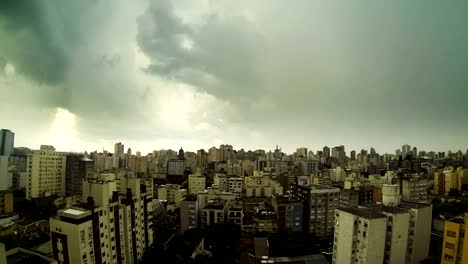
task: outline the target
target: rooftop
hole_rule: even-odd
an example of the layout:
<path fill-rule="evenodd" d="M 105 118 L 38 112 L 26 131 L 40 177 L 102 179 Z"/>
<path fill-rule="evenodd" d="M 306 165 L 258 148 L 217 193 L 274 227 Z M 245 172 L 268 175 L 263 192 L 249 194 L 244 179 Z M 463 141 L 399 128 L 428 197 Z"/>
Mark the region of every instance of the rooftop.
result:
<path fill-rule="evenodd" d="M 81 208 L 73 207 L 75 208 L 68 208 L 60 210 L 57 211 L 57 215 L 60 216 L 69 218 L 78 219 L 89 216 L 91 215 L 91 211 Z"/>
<path fill-rule="evenodd" d="M 387 217 L 377 210 L 376 210 L 373 208 L 362 208 L 346 207 L 342 207 L 338 210 L 342 211 L 368 219 L 376 219 L 381 218 L 385 218 Z"/>
<path fill-rule="evenodd" d="M 183 201 L 197 201 L 197 195 L 195 194 L 186 194 L 188 195 L 184 196 Z"/>
<path fill-rule="evenodd" d="M 401 201 L 400 206 L 400 207 L 404 208 L 413 209 L 419 209 L 432 206 L 430 204 L 422 203 L 410 201 Z"/>
<path fill-rule="evenodd" d="M 408 210 L 406 209 L 400 208 L 398 207 L 386 206 L 382 204 L 367 204 L 363 207 L 373 209 L 377 211 L 386 213 L 395 214 L 401 214 L 408 213 Z"/>
<path fill-rule="evenodd" d="M 206 204 L 203 209 L 211 209 L 220 210 L 224 209 L 225 206 L 227 201 L 223 199 L 219 199 L 219 198 L 217 199 L 209 200 Z"/>

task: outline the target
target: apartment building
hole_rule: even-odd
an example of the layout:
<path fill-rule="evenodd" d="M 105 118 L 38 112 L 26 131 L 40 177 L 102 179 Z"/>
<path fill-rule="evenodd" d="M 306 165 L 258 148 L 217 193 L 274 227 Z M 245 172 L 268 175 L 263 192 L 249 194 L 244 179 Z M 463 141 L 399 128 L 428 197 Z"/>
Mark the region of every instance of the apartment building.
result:
<path fill-rule="evenodd" d="M 340 189 L 328 186 L 311 184 L 310 186 L 302 186 L 296 183 L 290 185 L 292 199 L 301 201 L 304 207 L 303 218 L 303 231 L 321 237 L 328 237 L 333 236 L 333 230 L 335 218 L 334 210 L 339 208 Z"/>
<path fill-rule="evenodd" d="M 301 201 L 292 199 L 292 197 L 288 195 L 275 195 L 272 200 L 272 205 L 276 212 L 277 217 L 278 231 L 281 232 L 302 232 L 303 214 L 303 205 Z"/>
<path fill-rule="evenodd" d="M 253 176 L 244 177 L 245 195 L 247 197 L 268 197 L 275 194 L 283 194 L 283 188 L 280 183 L 274 180 L 268 176 L 256 171 Z"/>
<path fill-rule="evenodd" d="M 198 205 L 197 196 L 196 194 L 189 194 L 182 198 L 182 199 L 180 203 L 180 229 L 182 233 L 189 229 L 196 228 L 198 227 L 199 209 Z"/>
<path fill-rule="evenodd" d="M 152 197 L 146 195 L 144 185 L 140 185 L 140 179 L 132 178 L 123 178 L 121 184 L 122 192 L 117 192 L 115 184 L 101 180 L 90 179 L 83 183 L 82 203 L 76 206 L 57 211 L 57 216 L 50 219 L 50 225 L 53 257 L 60 263 L 139 263 L 146 249 L 152 245 L 153 238 L 152 229 Z"/>
<path fill-rule="evenodd" d="M 187 189 L 183 189 L 179 188 L 182 186 L 175 184 L 165 184 L 167 185 L 162 185 L 158 187 L 158 200 L 164 201 L 164 200 L 168 202 L 170 204 L 174 204 L 179 207 L 181 199 L 186 195 L 187 195 Z"/>
<path fill-rule="evenodd" d="M 228 204 L 227 223 L 233 224 L 237 224 L 241 226 L 242 226 L 244 213 L 243 212 L 243 205 L 242 201 L 238 200 L 232 200 L 228 202 Z"/>
<path fill-rule="evenodd" d="M 188 193 L 196 193 L 205 191 L 206 187 L 206 179 L 204 175 L 197 173 L 199 174 L 190 174 L 188 178 Z"/>
<path fill-rule="evenodd" d="M 42 145 L 39 150 L 35 150 L 27 157 L 27 173 L 26 196 L 27 199 L 56 195 L 61 196 L 65 195 L 66 171 L 66 158 L 63 154 L 56 152 L 53 146 Z"/>
<path fill-rule="evenodd" d="M 227 208 L 228 201 L 220 198 L 216 198 L 216 199 L 209 200 L 203 207 L 201 210 L 201 218 L 200 216 L 201 222 L 201 227 L 205 228 L 213 224 L 224 224 L 226 221 L 228 210 L 228 206 Z"/>
<path fill-rule="evenodd" d="M 468 213 L 465 214 L 446 221 L 444 231 L 444 238 L 442 246 L 442 251 L 441 264 L 460 264 L 468 262 L 468 236 L 464 234 L 466 234 L 466 225 L 468 222 Z"/>
<path fill-rule="evenodd" d="M 336 210 L 335 219 L 334 245 L 333 254 L 333 263 L 418 263 L 428 257 L 432 218 L 432 206 L 428 204 L 406 201 L 400 201 L 400 195 L 398 191 L 398 185 L 383 185 L 383 204 L 369 204 L 358 208 L 348 207 L 342 207 Z"/>
<path fill-rule="evenodd" d="M 428 199 L 428 189 L 429 183 L 427 179 L 419 176 L 415 176 L 408 179 L 403 179 L 401 185 L 402 183 L 402 196 L 403 200 L 413 201 L 420 202 L 426 202 Z"/>

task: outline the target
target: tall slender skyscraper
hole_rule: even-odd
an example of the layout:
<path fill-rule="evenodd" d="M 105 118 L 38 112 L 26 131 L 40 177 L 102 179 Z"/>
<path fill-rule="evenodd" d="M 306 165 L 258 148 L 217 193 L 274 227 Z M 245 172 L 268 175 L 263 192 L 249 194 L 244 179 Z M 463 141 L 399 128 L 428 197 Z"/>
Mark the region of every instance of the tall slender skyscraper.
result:
<path fill-rule="evenodd" d="M 0 132 L 0 156 L 9 156 L 13 154 L 14 148 L 14 133 L 7 129 L 1 129 Z"/>
<path fill-rule="evenodd" d="M 323 156 L 326 158 L 330 157 L 330 148 L 328 146 L 324 146 L 323 149 Z"/>

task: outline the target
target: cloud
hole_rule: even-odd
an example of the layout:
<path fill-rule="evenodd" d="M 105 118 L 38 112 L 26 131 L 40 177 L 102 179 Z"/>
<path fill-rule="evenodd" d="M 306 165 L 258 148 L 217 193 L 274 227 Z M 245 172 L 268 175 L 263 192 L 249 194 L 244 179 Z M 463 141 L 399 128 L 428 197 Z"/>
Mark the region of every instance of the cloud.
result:
<path fill-rule="evenodd" d="M 50 139 L 47 135 L 58 126 L 52 126 L 58 107 L 73 116 L 76 141 L 93 148 L 111 144 L 115 141 L 126 141 L 145 150 L 173 145 L 191 148 L 208 147 L 221 141 L 248 148 L 262 147 L 278 144 L 291 151 L 298 145 L 346 145 L 356 149 L 367 143 L 388 150 L 401 143 L 442 146 L 442 142 L 458 147 L 466 138 L 466 122 L 461 122 L 468 113 L 466 98 L 468 47 L 466 4 L 434 1 L 421 7 L 419 2 L 398 1 L 386 3 L 323 1 L 257 1 L 123 0 L 44 1 L 32 2 L 5 0 L 0 2 L 0 91 L 3 101 L 0 107 L 2 124 L 24 135 L 29 131 L 37 131 L 38 135 L 26 143 Z M 442 137 L 432 128 L 436 126 L 448 128 Z"/>
<path fill-rule="evenodd" d="M 147 71 L 166 78 L 182 81 L 195 86 L 201 90 L 206 91 L 222 99 L 228 98 L 231 100 L 248 99 L 257 94 L 261 93 L 263 87 L 261 77 L 258 73 L 259 69 L 258 61 L 262 54 L 261 44 L 263 40 L 261 34 L 251 30 L 251 26 L 245 18 L 238 16 L 222 17 L 215 13 L 207 14 L 201 24 L 197 25 L 184 23 L 182 18 L 177 16 L 173 4 L 168 1 L 153 1 L 145 12 L 138 20 L 138 44 L 151 61 Z"/>

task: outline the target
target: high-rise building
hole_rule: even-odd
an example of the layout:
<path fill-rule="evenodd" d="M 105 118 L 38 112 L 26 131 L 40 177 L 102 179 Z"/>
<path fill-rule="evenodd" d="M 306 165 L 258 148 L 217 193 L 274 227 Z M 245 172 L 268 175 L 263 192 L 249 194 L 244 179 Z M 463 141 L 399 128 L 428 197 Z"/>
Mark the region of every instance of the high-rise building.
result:
<path fill-rule="evenodd" d="M 66 157 L 66 183 L 65 194 L 68 196 L 77 195 L 81 195 L 82 188 L 83 184 L 83 180 L 87 178 L 94 178 L 94 161 L 85 157 L 84 155 L 78 154 L 67 154 Z"/>
<path fill-rule="evenodd" d="M 278 232 L 302 232 L 303 214 L 303 205 L 301 201 L 292 199 L 287 195 L 275 195 L 272 201 L 272 205 L 276 212 L 277 216 Z"/>
<path fill-rule="evenodd" d="M 402 146 L 402 154 L 405 155 L 410 154 L 411 152 L 411 146 L 407 144 L 406 144 Z"/>
<path fill-rule="evenodd" d="M 171 159 L 167 161 L 167 175 L 174 176 L 183 176 L 185 172 L 186 166 L 186 161 L 183 159 Z"/>
<path fill-rule="evenodd" d="M 445 221 L 444 236 L 442 247 L 442 251 L 441 264 L 462 264 L 468 262 L 468 237 L 465 232 L 468 221 L 468 213 L 463 214 L 465 215 L 458 216 L 452 219 Z"/>
<path fill-rule="evenodd" d="M 7 156 L 0 156 L 0 191 L 3 190 L 9 190 L 12 186 L 13 185 L 12 180 L 12 176 L 9 172 L 9 157 Z"/>
<path fill-rule="evenodd" d="M 197 156 L 196 167 L 199 168 L 205 168 L 207 166 L 208 160 L 208 155 L 204 149 L 201 149 L 197 151 Z"/>
<path fill-rule="evenodd" d="M 14 148 L 14 133 L 9 130 L 5 129 L 1 129 L 0 132 L 0 190 L 8 190 L 12 188 L 12 176 L 9 172 L 9 156 L 13 154 Z"/>
<path fill-rule="evenodd" d="M 1 129 L 0 132 L 0 156 L 9 156 L 13 154 L 14 150 L 14 138 L 15 134 L 11 131 L 7 129 Z"/>
<path fill-rule="evenodd" d="M 206 177 L 201 174 L 190 174 L 188 180 L 188 193 L 196 193 L 205 191 L 206 187 Z"/>
<path fill-rule="evenodd" d="M 229 177 L 228 184 L 228 192 L 232 193 L 235 197 L 237 199 L 242 199 L 243 181 L 241 177 Z"/>
<path fill-rule="evenodd" d="M 56 152 L 54 147 L 45 145 L 41 145 L 40 150 L 35 150 L 28 156 L 27 165 L 28 163 L 27 171 L 26 194 L 26 198 L 28 199 L 53 195 L 64 196 L 65 192 L 66 160 L 66 156 L 60 153 Z"/>
<path fill-rule="evenodd" d="M 112 167 L 115 168 L 119 168 L 120 166 L 120 160 L 123 158 L 124 154 L 124 145 L 120 142 L 119 142 L 114 145 L 113 162 Z"/>
<path fill-rule="evenodd" d="M 122 157 L 124 153 L 124 145 L 120 142 L 119 142 L 114 145 L 114 156 L 118 157 Z"/>
<path fill-rule="evenodd" d="M 202 208 L 200 213 L 201 225 L 204 228 L 214 224 L 224 224 L 226 221 L 228 210 L 228 201 L 220 198 L 216 198 L 208 201 Z"/>
<path fill-rule="evenodd" d="M 57 216 L 50 219 L 51 245 L 54 259 L 61 263 L 138 263 L 142 258 L 144 253 L 152 244 L 153 237 L 152 232 L 152 198 L 145 193 L 145 188 L 140 185 L 140 179 L 132 178 L 122 178 L 120 184 L 123 192 L 119 193 L 111 181 L 97 180 L 88 180 L 83 183 L 83 205 L 64 209 L 57 211 Z"/>
<path fill-rule="evenodd" d="M 324 237 L 322 238 L 333 236 L 333 230 L 335 218 L 334 210 L 339 207 L 339 197 L 340 189 L 328 186 L 311 184 L 310 186 L 302 186 L 296 183 L 291 184 L 291 198 L 295 200 L 300 200 L 303 204 L 304 211 L 303 216 L 303 231 L 314 235 L 318 237 Z"/>
<path fill-rule="evenodd" d="M 309 176 L 319 170 L 318 162 L 316 161 L 307 160 L 303 160 L 299 162 L 300 175 L 307 175 Z"/>
<path fill-rule="evenodd" d="M 356 160 L 356 151 L 354 150 L 353 149 L 350 153 L 350 160 L 352 161 Z"/>
<path fill-rule="evenodd" d="M 283 188 L 280 183 L 265 175 L 261 172 L 255 171 L 253 176 L 244 177 L 244 185 L 245 193 L 246 197 L 268 197 L 275 194 L 283 194 Z"/>
<path fill-rule="evenodd" d="M 296 153 L 296 157 L 298 157 L 307 158 L 308 154 L 308 149 L 304 147 L 300 148 L 297 148 L 295 155 Z"/>
<path fill-rule="evenodd" d="M 179 207 L 180 202 L 185 195 L 187 195 L 187 189 L 183 189 L 179 188 L 182 186 L 175 184 L 169 184 L 165 185 L 162 185 L 158 187 L 158 200 L 162 201 L 166 201 L 170 204 L 174 204 Z"/>
<path fill-rule="evenodd" d="M 328 146 L 324 146 L 323 149 L 323 155 L 325 158 L 329 158 L 330 156 L 330 148 Z"/>
<path fill-rule="evenodd" d="M 418 152 L 417 147 L 413 147 L 412 149 L 412 153 L 411 151 L 413 157 L 416 158 L 418 157 Z"/>
<path fill-rule="evenodd" d="M 383 204 L 366 205 L 358 208 L 342 207 L 336 211 L 333 257 L 333 263 L 419 263 L 428 256 L 431 231 L 432 205 L 405 201 L 401 202 L 397 185 L 387 185 L 383 190 Z"/>
<path fill-rule="evenodd" d="M 195 194 L 189 194 L 182 198 L 182 199 L 180 203 L 180 225 L 181 233 L 184 233 L 186 230 L 199 227 L 198 226 L 198 222 L 199 210 L 198 206 L 197 195 Z"/>

